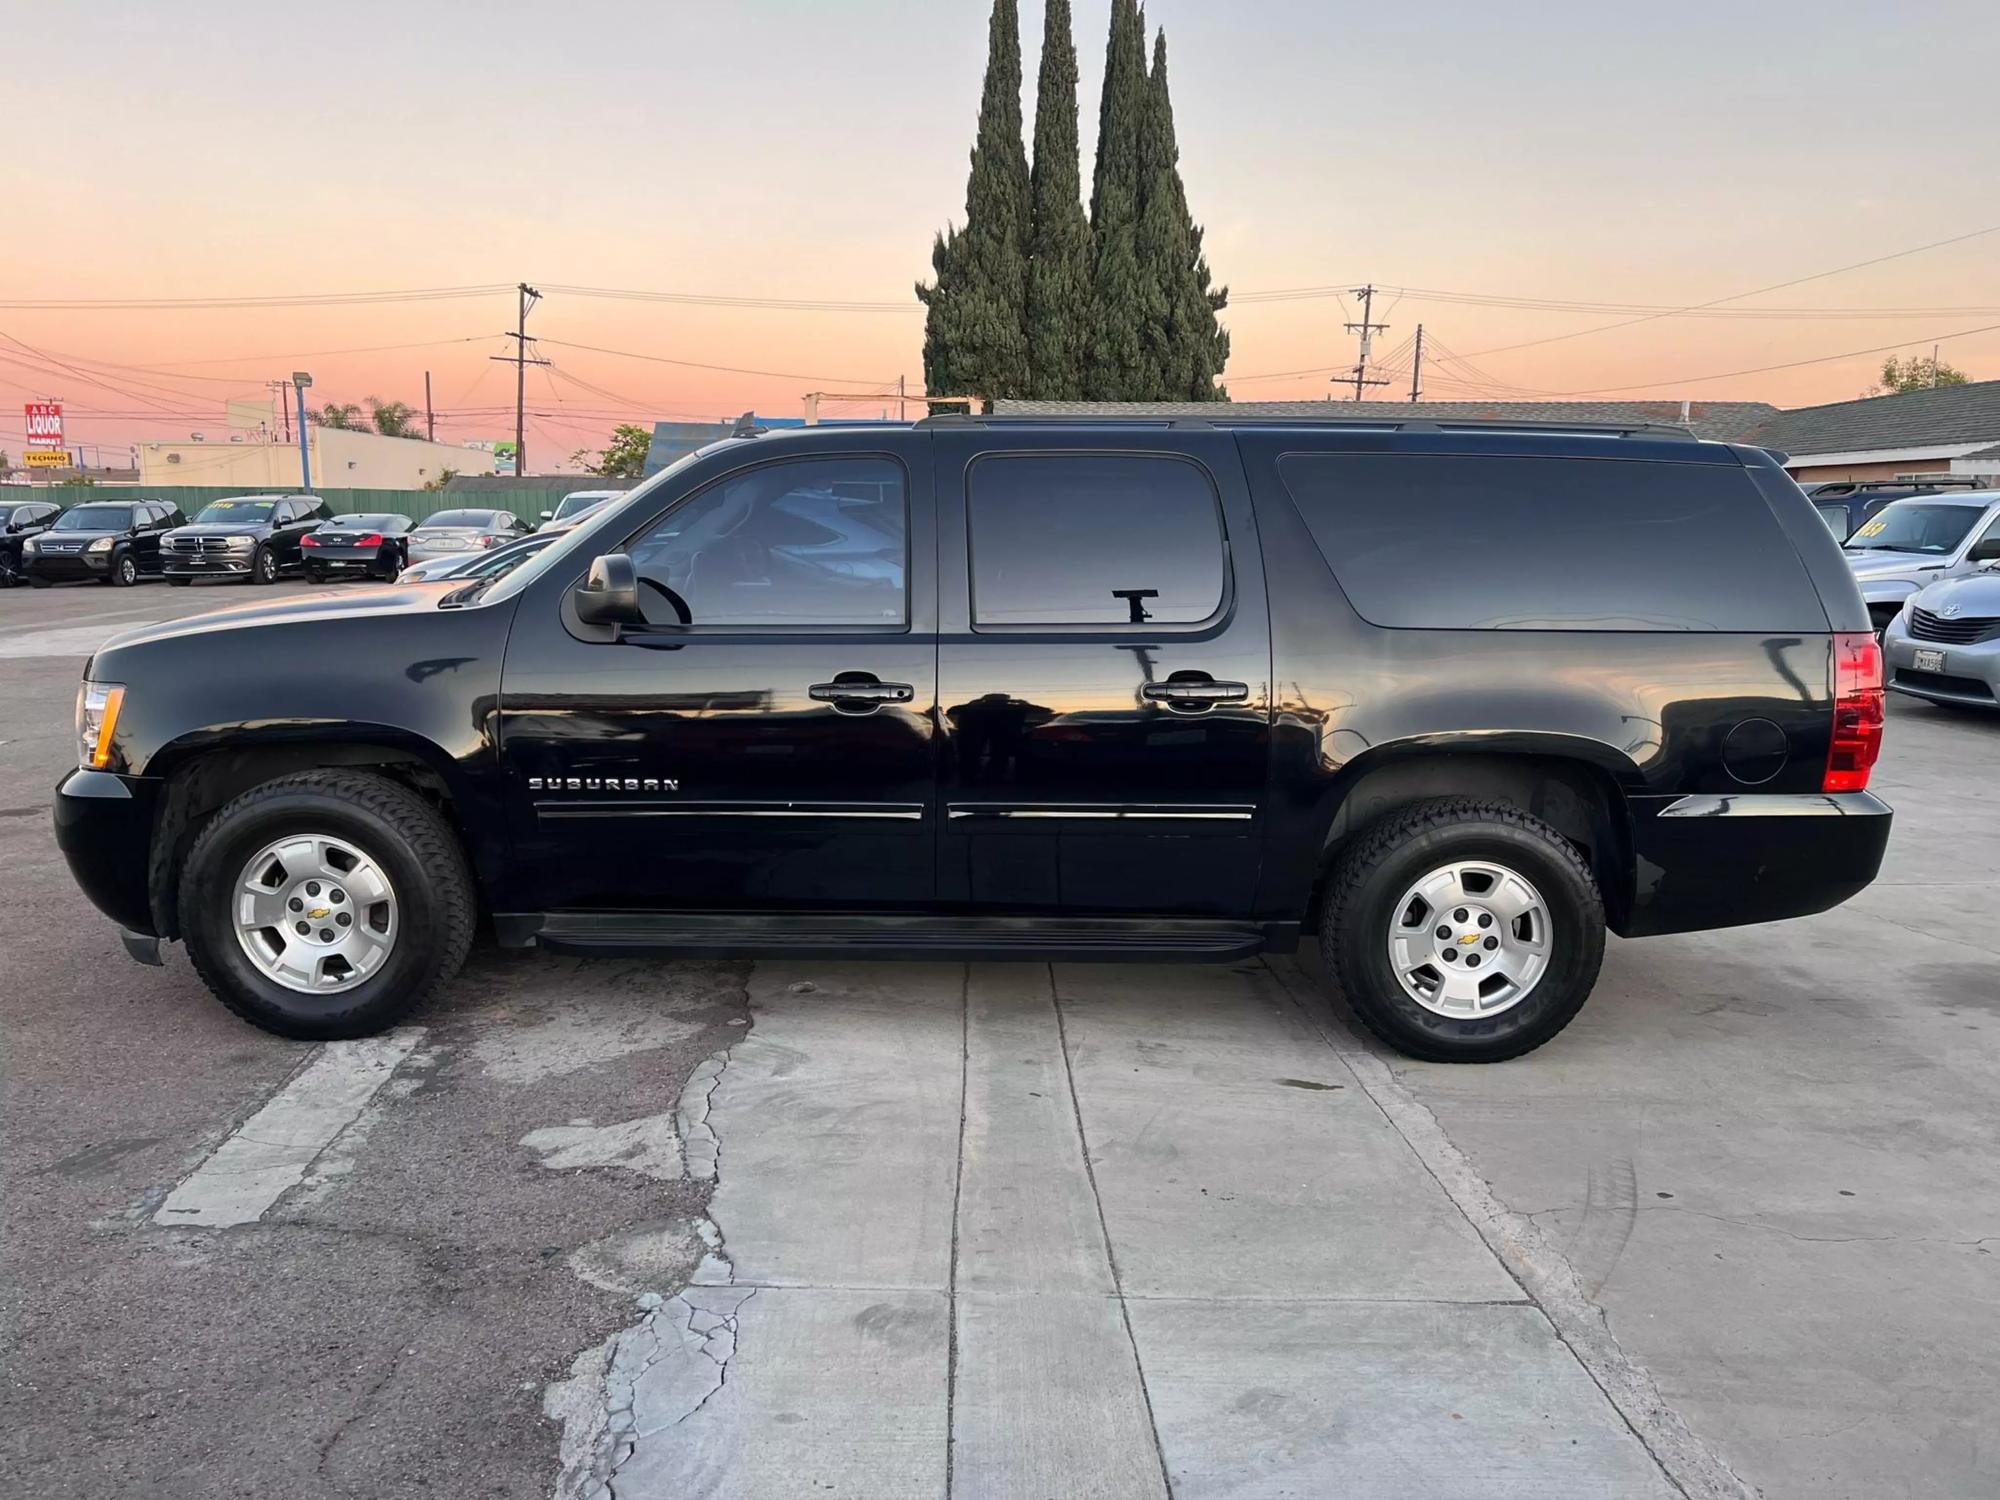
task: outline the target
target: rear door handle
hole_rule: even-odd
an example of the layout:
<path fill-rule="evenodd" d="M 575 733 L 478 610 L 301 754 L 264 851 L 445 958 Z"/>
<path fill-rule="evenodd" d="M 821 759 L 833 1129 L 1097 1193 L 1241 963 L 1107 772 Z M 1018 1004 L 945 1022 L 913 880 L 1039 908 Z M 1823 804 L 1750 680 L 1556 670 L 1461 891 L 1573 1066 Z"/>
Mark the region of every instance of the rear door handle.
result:
<path fill-rule="evenodd" d="M 1203 679 L 1199 680 L 1174 680 L 1144 684 L 1141 695 L 1147 700 L 1189 705 L 1233 701 L 1246 701 L 1249 695 L 1248 687 L 1245 683 Z"/>

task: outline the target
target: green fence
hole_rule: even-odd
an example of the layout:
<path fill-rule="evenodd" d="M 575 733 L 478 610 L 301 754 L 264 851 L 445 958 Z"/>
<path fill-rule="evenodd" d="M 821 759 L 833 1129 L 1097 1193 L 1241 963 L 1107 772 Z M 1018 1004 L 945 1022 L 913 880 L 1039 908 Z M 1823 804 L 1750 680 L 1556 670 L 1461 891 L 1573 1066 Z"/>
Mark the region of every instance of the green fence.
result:
<path fill-rule="evenodd" d="M 336 514 L 377 512 L 401 514 L 419 521 L 438 511 L 452 509 L 508 509 L 530 525 L 537 524 L 543 511 L 555 509 L 569 488 L 451 494 L 443 491 L 321 488 L 315 491 Z M 212 500 L 257 492 L 243 487 L 102 485 L 98 486 L 51 486 L 0 492 L 5 498 L 53 501 L 62 505 L 136 498 L 176 502 L 190 518 Z"/>

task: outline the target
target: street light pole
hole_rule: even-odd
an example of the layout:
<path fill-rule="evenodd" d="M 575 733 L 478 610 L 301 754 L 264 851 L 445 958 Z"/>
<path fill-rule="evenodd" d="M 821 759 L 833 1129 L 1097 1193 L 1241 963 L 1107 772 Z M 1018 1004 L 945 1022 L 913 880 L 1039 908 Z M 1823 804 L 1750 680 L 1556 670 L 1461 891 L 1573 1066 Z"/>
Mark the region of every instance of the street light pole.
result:
<path fill-rule="evenodd" d="M 298 439 L 302 470 L 302 491 L 310 495 L 312 488 L 305 400 L 304 392 L 312 383 L 312 376 L 307 372 L 293 372 L 292 381 L 296 392 L 298 411 Z"/>

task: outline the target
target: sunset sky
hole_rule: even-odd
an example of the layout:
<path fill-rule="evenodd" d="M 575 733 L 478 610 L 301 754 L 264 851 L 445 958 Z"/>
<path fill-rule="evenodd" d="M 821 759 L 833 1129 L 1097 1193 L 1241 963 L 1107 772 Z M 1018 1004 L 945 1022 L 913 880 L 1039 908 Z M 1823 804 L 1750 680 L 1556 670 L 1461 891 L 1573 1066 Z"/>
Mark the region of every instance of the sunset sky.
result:
<path fill-rule="evenodd" d="M 19 452 L 24 398 L 63 397 L 73 446 L 220 432 L 223 401 L 310 368 L 316 400 L 421 399 L 430 369 L 443 438 L 511 436 L 512 370 L 490 362 L 514 316 L 511 289 L 406 302 L 238 308 L 56 308 L 22 302 L 240 298 L 537 283 L 549 293 L 529 322 L 554 370 L 529 377 L 533 467 L 602 439 L 615 419 L 798 412 L 805 391 L 920 388 L 922 315 L 911 294 L 936 228 L 960 214 L 985 49 L 985 0 L 510 5 L 356 0 L 330 10 L 219 3 L 57 5 L 0 0 L 9 63 L 0 116 L 0 448 Z M 1726 373 L 1896 344 L 1941 354 L 1978 379 L 1999 376 L 2000 232 L 1725 305 L 1727 309 L 1870 310 L 1850 317 L 1670 317 L 1559 339 L 2000 225 L 2000 138 L 1987 107 L 2000 27 L 1992 0 L 1849 8 L 1792 0 L 1737 3 L 1348 6 L 1316 0 L 1150 0 L 1148 23 L 1166 28 L 1186 184 L 1217 276 L 1242 294 L 1375 283 L 1409 290 L 1377 299 L 1386 354 L 1423 323 L 1435 345 L 1474 362 L 1427 369 L 1430 396 L 1562 394 L 1819 402 L 1861 394 L 1881 353 L 1721 379 Z M 1319 397 L 1354 354 L 1342 300 L 1330 295 L 1235 302 L 1228 384 L 1238 399 Z M 1094 136 L 1106 0 L 1076 0 L 1086 153 Z M 558 284 L 743 299 L 883 304 L 832 310 L 622 300 L 554 290 Z M 1464 295 L 1639 307 L 1591 313 L 1461 302 Z M 1042 5 L 1022 0 L 1029 123 Z M 879 415 L 881 398 L 825 411 Z"/>

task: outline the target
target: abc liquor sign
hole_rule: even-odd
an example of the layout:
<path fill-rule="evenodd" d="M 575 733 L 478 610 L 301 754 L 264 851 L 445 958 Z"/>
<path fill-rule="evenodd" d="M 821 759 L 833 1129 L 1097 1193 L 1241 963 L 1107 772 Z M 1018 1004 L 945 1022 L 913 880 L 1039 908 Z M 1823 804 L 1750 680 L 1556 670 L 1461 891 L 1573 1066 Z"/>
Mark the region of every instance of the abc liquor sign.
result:
<path fill-rule="evenodd" d="M 60 448 L 64 446 L 62 404 L 55 402 L 29 402 L 24 405 L 28 448 Z"/>

